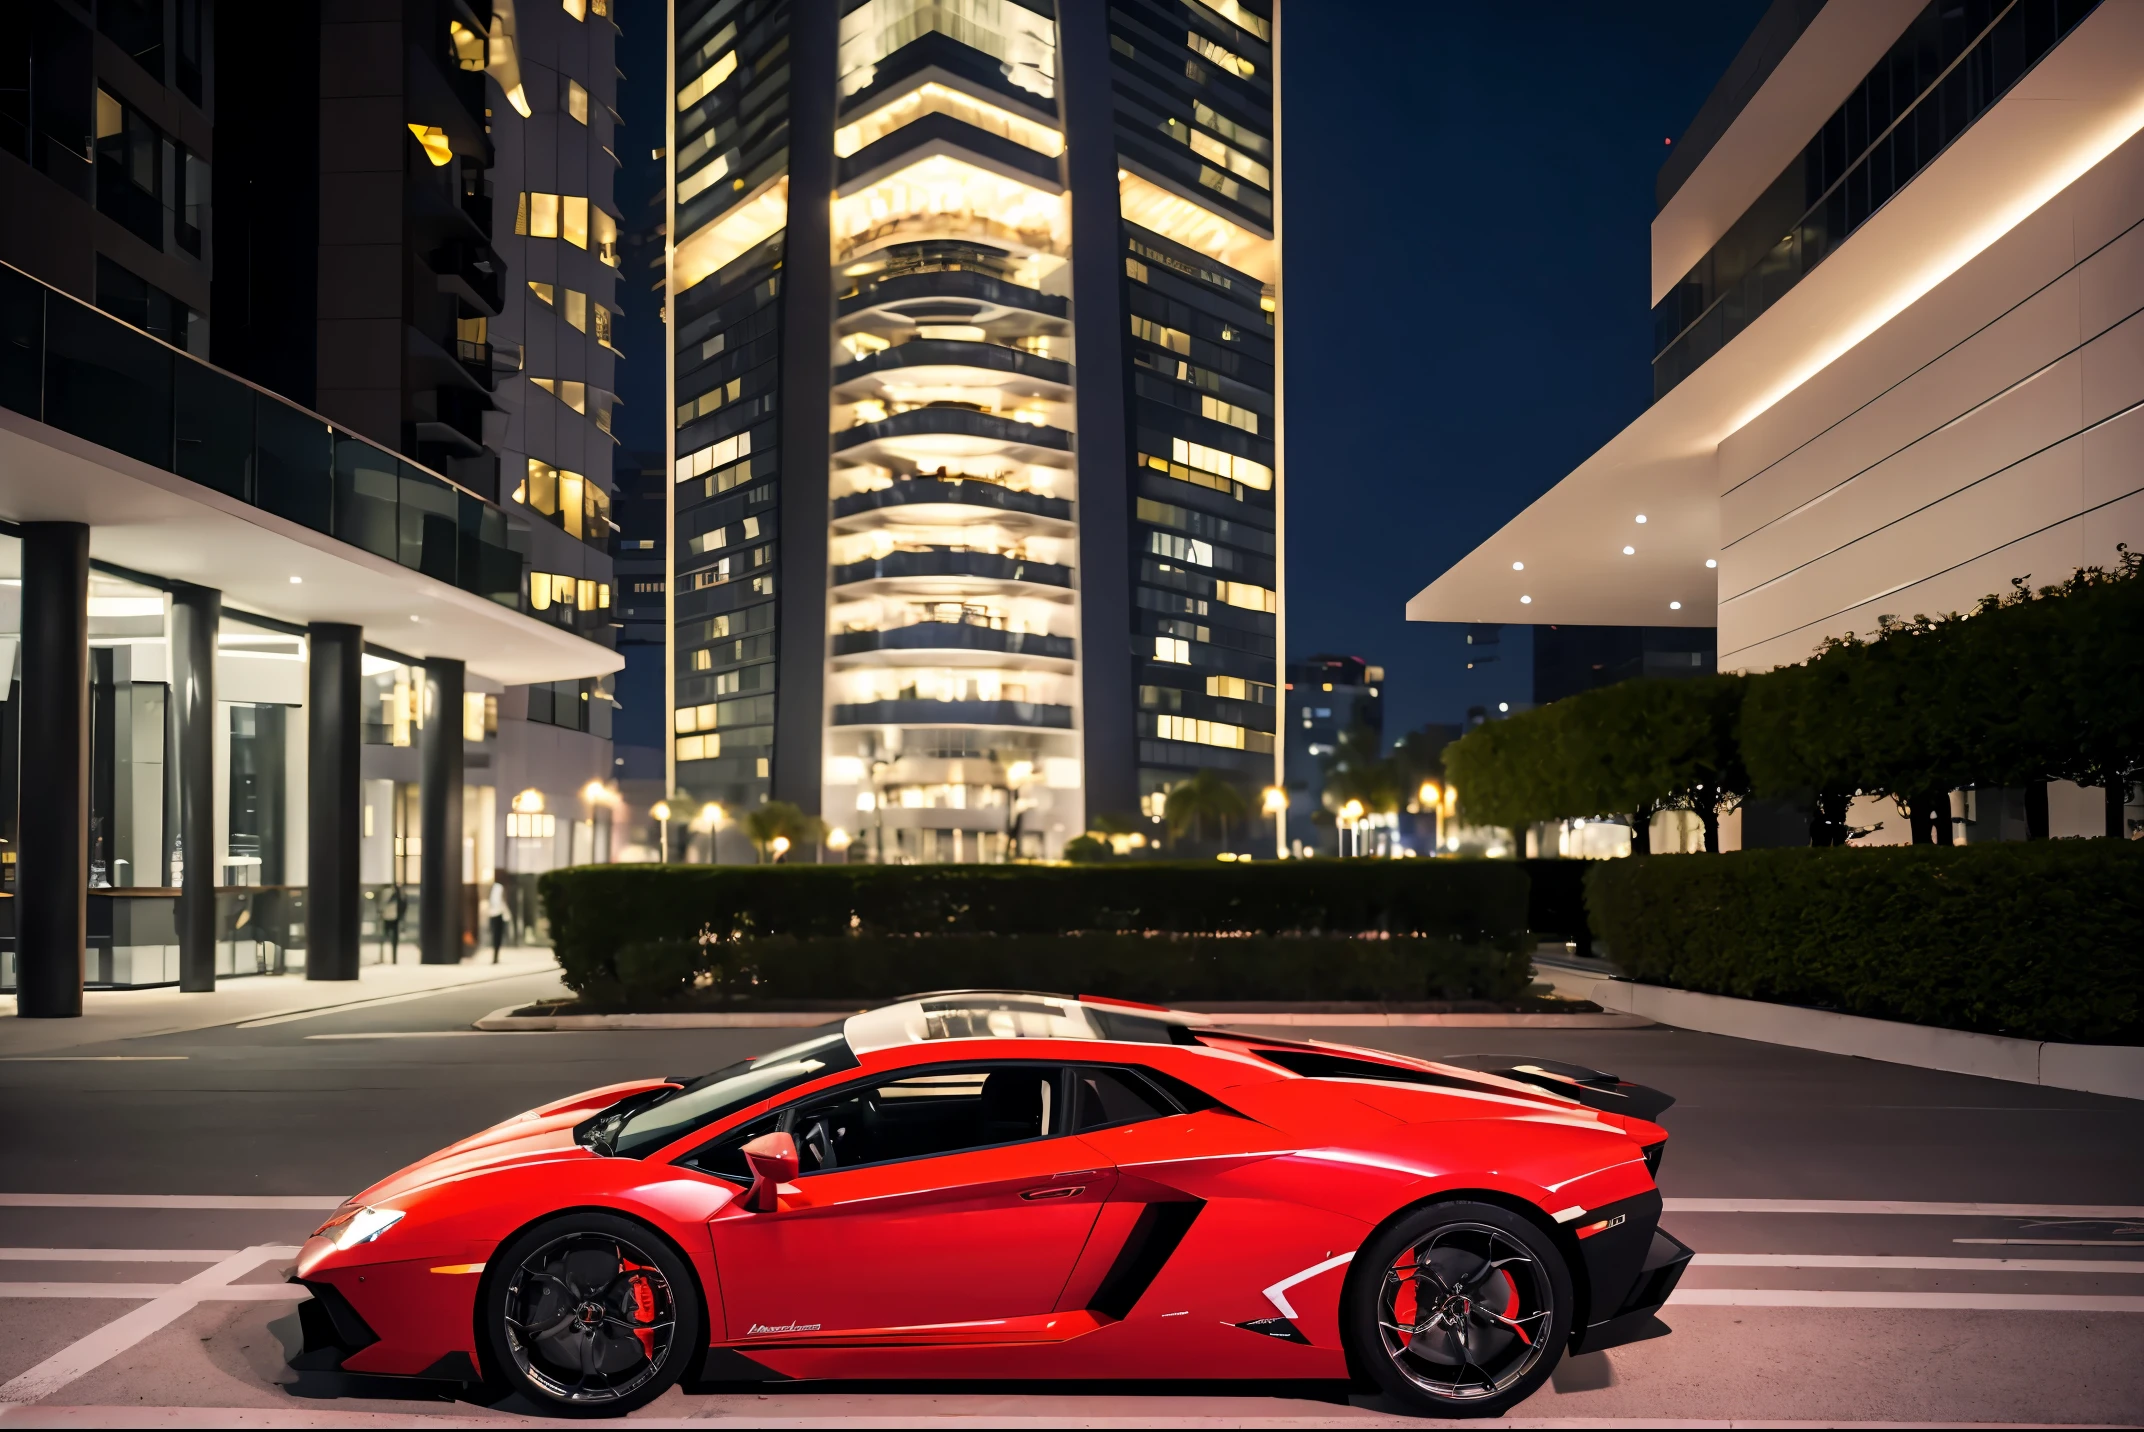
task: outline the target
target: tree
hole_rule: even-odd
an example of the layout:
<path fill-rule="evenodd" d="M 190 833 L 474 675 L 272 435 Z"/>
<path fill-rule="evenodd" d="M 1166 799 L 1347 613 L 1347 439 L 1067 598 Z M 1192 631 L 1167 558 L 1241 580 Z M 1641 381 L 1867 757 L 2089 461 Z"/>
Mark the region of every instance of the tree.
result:
<path fill-rule="evenodd" d="M 794 804 L 780 801 L 770 801 L 747 813 L 743 822 L 748 835 L 764 862 L 772 852 L 777 863 L 788 849 L 809 845 L 815 848 L 826 833 L 826 824 L 818 818 L 807 814 Z M 790 843 L 782 852 L 774 853 L 772 848 L 776 839 L 785 839 Z"/>
<path fill-rule="evenodd" d="M 1334 752 L 1321 760 L 1324 768 L 1323 802 L 1331 809 L 1339 810 L 1351 800 L 1359 801 L 1366 813 L 1396 813 L 1406 798 L 1399 762 L 1380 753 L 1381 739 L 1377 731 L 1367 726 L 1357 726 L 1339 735 Z"/>
<path fill-rule="evenodd" d="M 1182 837 L 1188 830 L 1194 840 L 1203 840 L 1207 822 L 1215 824 L 1223 845 L 1227 842 L 1229 822 L 1247 816 L 1248 807 L 1241 793 L 1214 770 L 1207 767 L 1168 790 L 1164 808 L 1164 817 L 1172 836 Z"/>

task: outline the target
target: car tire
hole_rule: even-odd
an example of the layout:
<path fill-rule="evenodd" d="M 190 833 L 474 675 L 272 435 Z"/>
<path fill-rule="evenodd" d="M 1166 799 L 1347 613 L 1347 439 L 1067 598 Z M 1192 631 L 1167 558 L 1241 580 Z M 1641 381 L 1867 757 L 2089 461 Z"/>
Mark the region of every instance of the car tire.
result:
<path fill-rule="evenodd" d="M 699 1356 L 703 1323 L 700 1291 L 690 1268 L 668 1241 L 642 1223 L 604 1212 L 576 1212 L 544 1220 L 503 1244 L 490 1260 L 478 1311 L 489 1380 L 506 1392 L 517 1393 L 540 1413 L 563 1416 L 619 1416 L 645 1405 L 675 1385 Z"/>
<path fill-rule="evenodd" d="M 1571 1335 L 1575 1307 L 1569 1267 L 1547 1231 L 1503 1206 L 1469 1201 L 1430 1203 L 1407 1213 L 1372 1237 L 1357 1254 L 1343 1293 L 1342 1329 L 1352 1361 L 1407 1413 L 1445 1418 L 1498 1416 L 1536 1392 L 1552 1373 Z"/>

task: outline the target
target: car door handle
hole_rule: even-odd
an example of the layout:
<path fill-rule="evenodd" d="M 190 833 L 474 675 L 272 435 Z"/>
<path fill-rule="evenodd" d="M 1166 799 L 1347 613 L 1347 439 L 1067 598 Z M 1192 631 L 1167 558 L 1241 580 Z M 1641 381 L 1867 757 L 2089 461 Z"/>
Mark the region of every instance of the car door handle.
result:
<path fill-rule="evenodd" d="M 1023 1191 L 1019 1196 L 1026 1201 L 1041 1201 L 1074 1197 L 1084 1192 L 1085 1185 L 1056 1185 Z"/>

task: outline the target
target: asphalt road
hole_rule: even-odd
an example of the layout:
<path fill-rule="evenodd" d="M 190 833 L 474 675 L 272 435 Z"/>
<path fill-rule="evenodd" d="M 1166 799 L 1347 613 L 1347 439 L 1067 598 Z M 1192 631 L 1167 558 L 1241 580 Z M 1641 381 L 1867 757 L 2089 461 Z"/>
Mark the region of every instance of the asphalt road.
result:
<path fill-rule="evenodd" d="M 1669 1030 L 1287 1030 L 1428 1055 L 1497 1050 L 1587 1062 L 1678 1094 L 1663 1180 L 1669 1227 L 1701 1254 L 1666 1314 L 1671 1336 L 1570 1360 L 1513 1420 L 2139 1424 L 2144 1410 L 2144 1103 L 2001 1083 Z M 457 1137 L 557 1094 L 647 1073 L 698 1071 L 796 1038 L 789 1030 L 477 1034 L 475 1017 L 549 987 L 538 977 L 247 1027 L 226 1027 L 10 1056 L 8 1021 L 0 1021 L 0 1425 L 147 1425 L 406 1425 L 414 1417 L 497 1425 L 518 1411 L 423 1396 L 407 1385 L 293 1372 L 283 1363 L 296 1323 L 279 1271 L 327 1203 Z M 999 1425 L 1378 1425 L 1379 1405 L 1336 1387 L 1240 1387 L 839 1387 L 677 1390 L 638 1416 L 802 1425 L 988 1421 Z"/>

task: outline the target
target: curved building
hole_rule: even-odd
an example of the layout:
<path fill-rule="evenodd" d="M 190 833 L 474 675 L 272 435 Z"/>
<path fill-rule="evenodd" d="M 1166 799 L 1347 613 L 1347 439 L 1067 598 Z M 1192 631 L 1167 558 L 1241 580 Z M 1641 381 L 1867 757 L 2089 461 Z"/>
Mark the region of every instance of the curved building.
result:
<path fill-rule="evenodd" d="M 975 862 L 1052 855 L 1099 814 L 1156 820 L 1169 786 L 1211 766 L 1250 796 L 1277 780 L 1273 707 L 1279 629 L 1274 56 L 1271 16 L 1244 5 L 1147 1 L 1061 14 L 1046 0 L 866 0 L 856 4 L 690 0 L 675 6 L 670 271 L 674 425 L 671 566 L 671 788 L 733 812 L 779 798 L 821 815 L 854 860 Z"/>

